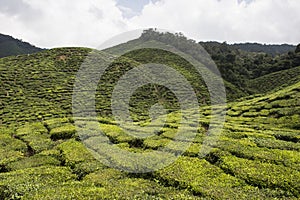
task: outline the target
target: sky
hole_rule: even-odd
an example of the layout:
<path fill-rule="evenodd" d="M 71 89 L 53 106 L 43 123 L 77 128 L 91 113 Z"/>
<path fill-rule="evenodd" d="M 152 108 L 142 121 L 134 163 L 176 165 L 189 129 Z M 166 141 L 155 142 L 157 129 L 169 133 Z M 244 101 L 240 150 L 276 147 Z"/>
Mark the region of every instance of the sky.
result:
<path fill-rule="evenodd" d="M 174 0 L 59 0 L 0 0 L 0 33 L 7 34 L 31 43 L 39 47 L 48 48 L 68 46 L 82 46 L 95 48 L 111 37 L 135 29 L 157 28 L 177 32 L 181 32 L 186 36 L 197 41 L 215 41 L 231 43 L 246 42 L 253 42 L 279 44 L 285 43 L 292 44 L 300 44 L 300 0 L 294 0 Z"/>

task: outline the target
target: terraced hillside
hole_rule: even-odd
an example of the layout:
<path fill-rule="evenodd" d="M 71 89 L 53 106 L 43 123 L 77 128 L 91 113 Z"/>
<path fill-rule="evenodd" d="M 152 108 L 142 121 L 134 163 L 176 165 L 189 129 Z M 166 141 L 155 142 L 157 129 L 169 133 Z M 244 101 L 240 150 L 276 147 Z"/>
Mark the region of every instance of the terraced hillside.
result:
<path fill-rule="evenodd" d="M 84 59 L 90 50 L 89 49 L 72 48 L 68 49 L 55 49 L 38 53 L 37 54 L 14 56 L 0 59 L 0 81 L 1 79 L 0 95 L 1 99 L 0 104 L 0 116 L 1 121 L 0 124 L 7 124 L 13 122 L 17 122 L 36 121 L 45 117 L 64 116 L 71 113 L 71 99 L 75 75 Z"/>
<path fill-rule="evenodd" d="M 259 97 L 228 105 L 228 113 L 224 129 L 216 144 L 211 142 L 216 138 L 210 137 L 204 145 L 212 145 L 212 151 L 204 157 L 199 157 L 198 153 L 203 146 L 202 142 L 207 137 L 206 132 L 210 117 L 210 107 L 201 108 L 202 115 L 198 129 L 198 134 L 189 148 L 176 162 L 161 170 L 152 173 L 142 174 L 132 174 L 119 171 L 105 166 L 95 159 L 92 155 L 78 139 L 72 118 L 55 118 L 27 124 L 22 126 L 1 126 L 1 154 L 0 192 L 1 198 L 48 199 L 91 199 L 95 198 L 108 199 L 114 198 L 129 199 L 159 198 L 168 199 L 292 199 L 300 199 L 300 164 L 299 93 L 300 83 L 296 84 L 270 95 Z M 170 117 L 165 127 L 161 129 L 160 134 L 138 141 L 133 137 L 128 135 L 119 128 L 113 121 L 100 119 L 101 128 L 113 144 L 119 147 L 130 151 L 139 152 L 158 150 L 172 140 L 179 125 L 174 112 Z M 176 152 L 176 149 L 168 149 L 172 152 Z"/>
<path fill-rule="evenodd" d="M 292 85 L 300 81 L 300 67 L 295 67 L 295 68 L 284 70 L 259 77 L 260 78 L 253 79 L 248 81 L 247 85 L 249 89 L 254 91 L 254 93 L 263 93 L 274 90 L 282 88 L 286 86 Z"/>
<path fill-rule="evenodd" d="M 23 123 L 27 121 L 33 121 L 56 117 L 72 116 L 71 105 L 72 96 L 76 73 L 91 50 L 84 48 L 62 48 L 44 51 L 36 54 L 15 56 L 0 59 L 0 78 L 1 82 L 0 93 L 0 115 L 1 117 L 0 124 L 7 124 L 13 122 L 18 122 Z M 185 75 L 195 90 L 200 104 L 209 104 L 209 94 L 204 82 L 201 77 L 192 71 L 193 67 L 189 65 L 184 59 L 163 50 L 157 51 L 149 49 L 145 49 L 126 54 L 109 67 L 106 74 L 100 79 L 101 84 L 98 89 L 96 97 L 98 102 L 97 109 L 102 117 L 110 116 L 111 112 L 108 108 L 110 107 L 110 97 L 114 87 L 118 80 L 125 72 L 142 63 L 157 62 L 171 66 Z M 145 112 L 158 100 L 157 90 L 164 95 L 168 99 L 162 99 L 170 110 L 176 109 L 175 97 L 163 87 L 156 85 L 148 85 L 143 88 L 134 95 L 131 105 L 134 111 L 138 115 L 144 116 Z M 237 87 L 225 81 L 227 92 L 227 98 L 230 100 L 240 97 L 244 95 Z M 146 54 L 152 55 L 141 60 L 137 59 Z M 160 60 L 163 54 L 165 60 Z M 147 98 L 149 102 L 142 102 Z"/>
<path fill-rule="evenodd" d="M 256 89 L 262 91 L 260 95 L 248 96 L 238 87 L 226 81 L 225 84 L 229 98 L 224 126 L 220 135 L 210 132 L 217 124 L 212 115 L 208 92 L 204 82 L 187 61 L 167 51 L 148 49 L 136 50 L 126 54 L 112 63 L 101 78 L 96 93 L 96 105 L 97 117 L 90 121 L 85 118 L 78 119 L 72 117 L 72 96 L 76 73 L 91 51 L 85 48 L 60 48 L 29 55 L 15 56 L 0 59 L 0 199 L 216 199 L 300 199 L 300 84 L 297 67 L 263 76 L 252 80 L 251 85 L 257 85 Z M 182 125 L 180 120 L 179 103 L 174 94 L 161 85 L 151 84 L 139 88 L 130 99 L 130 109 L 135 125 L 142 127 L 149 125 L 151 114 L 148 110 L 159 101 L 168 111 L 164 116 L 167 120 L 163 127 L 153 124 L 149 128 L 156 131 L 152 136 L 137 138 L 130 134 L 134 130 L 121 128 L 112 117 L 111 102 L 112 92 L 118 81 L 126 72 L 143 63 L 157 63 L 167 64 L 182 73 L 191 84 L 200 105 L 199 110 L 185 110 L 190 117 L 200 114 L 200 118 L 192 122 L 185 124 L 184 137 L 176 137 L 178 131 Z M 178 155 L 182 152 L 179 146 L 189 144 L 188 149 L 173 163 L 154 172 L 140 173 L 131 173 L 108 167 L 94 157 L 94 152 L 102 148 L 105 143 L 133 153 L 161 152 Z M 99 142 L 91 151 L 83 145 L 97 140 L 98 135 L 92 134 L 100 128 L 108 139 Z M 142 47 L 141 40 L 136 40 L 105 51 L 116 53 L 129 45 Z M 195 45 L 192 50 L 182 44 L 180 38 L 177 45 L 189 49 L 185 52 L 192 56 L 199 46 Z M 106 154 L 112 163 L 118 165 L 120 161 L 114 154 Z M 274 76 L 279 78 L 271 92 L 269 87 L 264 94 L 264 85 L 271 87 Z M 96 125 L 85 131 L 84 137 L 78 133 L 89 123 Z M 133 162 L 126 161 L 129 169 L 136 169 L 138 165 Z M 196 127 L 197 133 L 194 139 L 188 137 Z M 148 44 L 160 45 L 158 41 L 149 40 Z M 175 141 L 180 145 L 167 145 Z M 204 150 L 211 150 L 203 154 L 198 154 Z"/>

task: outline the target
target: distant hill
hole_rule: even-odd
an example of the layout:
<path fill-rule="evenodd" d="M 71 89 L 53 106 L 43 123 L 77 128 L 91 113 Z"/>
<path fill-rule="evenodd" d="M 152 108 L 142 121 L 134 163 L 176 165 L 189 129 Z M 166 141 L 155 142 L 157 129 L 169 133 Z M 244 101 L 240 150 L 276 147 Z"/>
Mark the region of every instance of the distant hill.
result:
<path fill-rule="evenodd" d="M 300 65 L 299 67 L 291 68 L 292 69 L 283 70 L 265 75 L 258 78 L 249 80 L 247 84 L 249 90 L 252 90 L 252 93 L 263 93 L 274 90 L 282 89 L 282 87 L 284 87 L 295 84 L 300 81 Z"/>
<path fill-rule="evenodd" d="M 260 77 L 266 76 L 266 80 L 272 78 L 273 75 L 267 76 L 265 75 L 272 74 L 278 72 L 276 76 L 277 78 L 279 73 L 283 71 L 295 68 L 300 66 L 300 47 L 298 50 L 290 51 L 287 53 L 280 54 L 274 57 L 270 54 L 263 52 L 250 52 L 242 50 L 232 45 L 226 43 L 212 42 L 202 42 L 198 43 L 201 44 L 211 56 L 214 61 L 218 67 L 224 79 L 229 82 L 239 87 L 243 91 L 252 94 L 261 91 L 257 88 L 249 87 L 249 83 L 256 83 L 256 81 L 248 81 L 254 79 L 259 80 L 265 80 L 262 78 L 256 79 Z M 271 90 L 276 89 L 271 87 L 267 87 L 262 91 L 267 93 L 266 88 Z M 286 80 L 287 85 L 290 82 Z M 246 45 L 248 44 L 241 44 L 241 46 Z M 257 45 L 262 47 L 265 45 Z M 292 78 L 296 78 L 299 76 L 295 76 Z"/>
<path fill-rule="evenodd" d="M 289 53 L 287 52 L 293 51 L 291 52 L 295 51 L 296 47 L 297 46 L 286 44 L 276 45 L 268 44 L 250 43 L 238 43 L 240 44 L 236 44 L 230 45 L 244 51 L 251 52 L 261 52 L 273 55 L 274 56 L 280 54 Z"/>
<path fill-rule="evenodd" d="M 0 58 L 14 55 L 29 54 L 38 52 L 43 50 L 43 49 L 36 47 L 28 43 L 21 40 L 16 39 L 8 35 L 0 34 Z"/>

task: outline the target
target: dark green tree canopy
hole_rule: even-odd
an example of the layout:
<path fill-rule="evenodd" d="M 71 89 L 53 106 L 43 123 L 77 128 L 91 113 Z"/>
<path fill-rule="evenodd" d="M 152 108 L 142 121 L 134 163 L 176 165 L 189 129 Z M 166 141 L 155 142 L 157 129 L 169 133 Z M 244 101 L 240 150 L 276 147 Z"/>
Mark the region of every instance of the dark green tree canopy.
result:
<path fill-rule="evenodd" d="M 298 44 L 296 49 L 295 52 L 298 53 L 300 52 L 300 44 Z"/>

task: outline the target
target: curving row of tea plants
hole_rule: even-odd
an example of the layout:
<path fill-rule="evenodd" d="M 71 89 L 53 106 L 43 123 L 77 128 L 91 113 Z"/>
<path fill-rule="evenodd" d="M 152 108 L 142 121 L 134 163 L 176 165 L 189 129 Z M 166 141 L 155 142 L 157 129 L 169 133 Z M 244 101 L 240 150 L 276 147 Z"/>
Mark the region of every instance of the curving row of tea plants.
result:
<path fill-rule="evenodd" d="M 78 135 L 72 118 L 55 118 L 28 123 L 21 125 L 12 124 L 2 127 L 0 131 L 0 164 L 1 168 L 0 179 L 0 199 L 148 199 L 300 199 L 300 141 L 299 118 L 299 83 L 272 94 L 229 104 L 227 110 L 227 116 L 223 131 L 215 143 L 216 136 L 207 136 L 206 133 L 210 118 L 210 107 L 203 107 L 199 110 L 202 115 L 196 136 L 188 150 L 172 164 L 160 170 L 151 173 L 141 174 L 131 174 L 107 167 L 97 160 L 83 144 Z M 139 140 L 127 134 L 108 118 L 99 118 L 99 126 L 113 144 L 125 150 L 136 152 L 144 152 L 158 150 L 173 140 L 179 125 L 177 114 L 169 114 L 166 125 L 154 136 Z M 205 157 L 199 157 L 199 151 L 204 147 L 203 140 L 206 145 L 210 145 L 212 149 Z M 176 148 L 168 151 L 176 154 Z"/>

